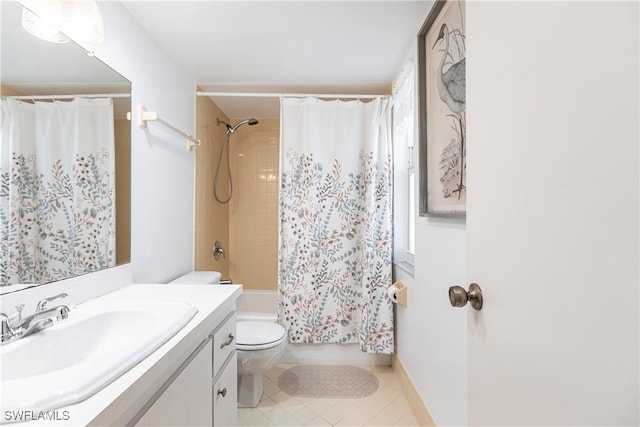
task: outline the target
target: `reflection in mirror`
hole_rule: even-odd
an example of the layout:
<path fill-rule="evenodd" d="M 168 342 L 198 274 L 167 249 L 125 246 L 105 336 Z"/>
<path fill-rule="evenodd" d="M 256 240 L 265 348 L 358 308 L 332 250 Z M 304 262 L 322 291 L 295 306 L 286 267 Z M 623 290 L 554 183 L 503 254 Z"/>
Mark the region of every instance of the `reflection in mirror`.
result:
<path fill-rule="evenodd" d="M 130 123 L 125 117 L 130 108 L 130 82 L 73 42 L 61 44 L 47 42 L 31 36 L 21 26 L 22 6 L 16 1 L 1 1 L 0 6 L 1 23 L 0 120 L 0 231 L 0 293 L 17 290 L 28 284 L 42 284 L 84 274 L 128 262 L 130 258 Z"/>

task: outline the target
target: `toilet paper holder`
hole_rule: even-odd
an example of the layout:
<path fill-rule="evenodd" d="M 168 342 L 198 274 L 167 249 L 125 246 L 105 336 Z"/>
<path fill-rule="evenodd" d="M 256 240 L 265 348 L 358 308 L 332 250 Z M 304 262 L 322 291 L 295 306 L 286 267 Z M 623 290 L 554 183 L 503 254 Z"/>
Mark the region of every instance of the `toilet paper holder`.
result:
<path fill-rule="evenodd" d="M 394 282 L 388 289 L 389 295 L 393 302 L 407 307 L 407 287 L 401 282 Z"/>

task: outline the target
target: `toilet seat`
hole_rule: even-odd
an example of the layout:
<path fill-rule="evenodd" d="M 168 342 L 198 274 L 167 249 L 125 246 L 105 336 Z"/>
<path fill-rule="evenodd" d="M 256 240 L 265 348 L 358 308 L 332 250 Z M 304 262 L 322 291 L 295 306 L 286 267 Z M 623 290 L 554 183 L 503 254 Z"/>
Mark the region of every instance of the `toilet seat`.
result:
<path fill-rule="evenodd" d="M 244 350 L 248 351 L 266 349 L 274 347 L 282 343 L 286 338 L 286 331 L 281 325 L 272 322 L 258 321 L 238 321 L 237 326 L 236 348 L 239 350 Z"/>

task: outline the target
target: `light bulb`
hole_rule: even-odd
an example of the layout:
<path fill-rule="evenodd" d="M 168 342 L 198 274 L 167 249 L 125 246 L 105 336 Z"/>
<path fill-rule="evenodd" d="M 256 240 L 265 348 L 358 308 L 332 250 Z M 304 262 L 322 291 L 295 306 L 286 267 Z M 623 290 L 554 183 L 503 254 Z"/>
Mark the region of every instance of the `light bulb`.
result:
<path fill-rule="evenodd" d="M 22 25 L 25 30 L 36 37 L 46 41 L 57 43 L 66 43 L 70 39 L 59 31 L 59 13 L 56 13 L 54 8 L 49 8 L 50 12 L 47 19 L 44 19 L 30 11 L 29 9 L 23 7 L 22 16 Z"/>
<path fill-rule="evenodd" d="M 22 17 L 23 28 L 33 35 L 47 41 L 59 43 L 64 43 L 72 39 L 79 43 L 99 43 L 103 41 L 104 35 L 102 17 L 97 3 L 93 0 L 22 0 L 21 2 L 24 6 Z"/>

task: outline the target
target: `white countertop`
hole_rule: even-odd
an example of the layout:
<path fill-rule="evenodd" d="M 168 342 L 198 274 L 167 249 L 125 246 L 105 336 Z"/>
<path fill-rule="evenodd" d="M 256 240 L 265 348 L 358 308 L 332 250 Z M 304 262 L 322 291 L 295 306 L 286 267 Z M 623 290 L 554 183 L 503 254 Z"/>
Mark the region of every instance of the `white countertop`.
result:
<path fill-rule="evenodd" d="M 49 411 L 41 416 L 51 418 L 20 424 L 37 425 L 63 425 L 67 426 L 86 425 L 125 425 L 135 416 L 180 366 L 186 360 L 235 307 L 236 301 L 242 291 L 242 285 L 226 285 L 214 286 L 208 285 L 162 284 L 134 284 L 89 301 L 83 304 L 94 304 L 100 302 L 154 302 L 177 301 L 190 304 L 199 310 L 187 325 L 164 344 L 142 361 L 94 395 L 76 404 Z"/>

